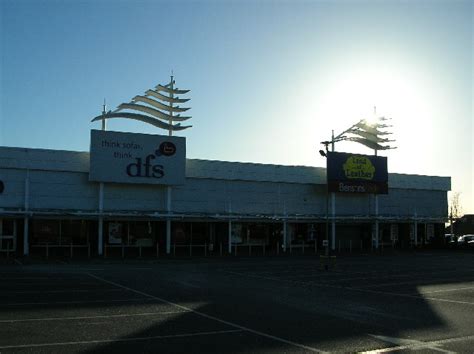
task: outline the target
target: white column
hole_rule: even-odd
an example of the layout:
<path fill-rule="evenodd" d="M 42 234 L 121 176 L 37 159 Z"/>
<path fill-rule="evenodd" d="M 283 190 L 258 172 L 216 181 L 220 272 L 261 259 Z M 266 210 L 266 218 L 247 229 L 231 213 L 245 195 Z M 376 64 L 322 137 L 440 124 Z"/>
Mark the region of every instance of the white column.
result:
<path fill-rule="evenodd" d="M 228 253 L 231 254 L 232 252 L 232 237 L 231 239 L 232 233 L 232 222 L 230 219 L 228 222 Z"/>
<path fill-rule="evenodd" d="M 378 211 L 378 195 L 376 194 L 374 195 L 375 201 L 375 239 L 376 237 L 375 244 L 375 248 L 378 249 L 379 247 L 379 230 Z"/>
<path fill-rule="evenodd" d="M 170 255 L 171 249 L 171 221 L 170 217 L 171 209 L 171 188 L 169 185 L 167 188 L 167 208 L 168 216 L 166 222 L 166 253 Z"/>
<path fill-rule="evenodd" d="M 418 224 L 417 215 L 417 211 L 415 208 L 414 215 L 414 240 L 415 248 L 418 244 L 418 233 L 417 228 Z"/>
<path fill-rule="evenodd" d="M 414 232 L 415 244 L 415 248 L 418 244 L 418 240 L 417 229 L 418 222 L 417 219 L 415 219 L 414 224 Z"/>
<path fill-rule="evenodd" d="M 23 240 L 24 238 L 23 249 L 23 255 L 28 257 L 29 253 L 29 218 L 27 213 L 29 209 L 29 171 L 28 169 L 26 173 L 25 184 L 25 185 L 24 208 L 26 213 L 24 219 L 24 233 Z"/>
<path fill-rule="evenodd" d="M 331 244 L 331 248 L 334 252 L 335 249 L 336 241 L 336 231 L 335 216 L 336 214 L 335 193 L 331 193 L 331 213 L 332 217 L 331 228 L 332 239 Z"/>
<path fill-rule="evenodd" d="M 99 256 L 103 254 L 103 216 L 102 216 L 104 200 L 104 184 L 102 181 L 99 185 L 99 214 L 98 235 L 98 254 Z"/>
<path fill-rule="evenodd" d="M 168 218 L 166 221 L 166 253 L 169 254 L 170 254 L 171 250 L 171 220 Z"/>

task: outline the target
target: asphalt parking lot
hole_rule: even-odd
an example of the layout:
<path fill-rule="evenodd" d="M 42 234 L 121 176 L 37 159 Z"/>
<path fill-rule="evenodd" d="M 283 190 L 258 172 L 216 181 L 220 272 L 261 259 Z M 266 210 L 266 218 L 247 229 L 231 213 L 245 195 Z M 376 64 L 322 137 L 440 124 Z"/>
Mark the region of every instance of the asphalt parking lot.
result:
<path fill-rule="evenodd" d="M 0 353 L 189 353 L 258 353 L 361 352 L 474 353 L 474 253 L 433 251 L 392 255 L 357 255 L 338 257 L 336 266 L 326 271 L 315 256 L 239 258 L 143 261 L 97 261 L 67 264 L 2 265 L 0 269 Z"/>

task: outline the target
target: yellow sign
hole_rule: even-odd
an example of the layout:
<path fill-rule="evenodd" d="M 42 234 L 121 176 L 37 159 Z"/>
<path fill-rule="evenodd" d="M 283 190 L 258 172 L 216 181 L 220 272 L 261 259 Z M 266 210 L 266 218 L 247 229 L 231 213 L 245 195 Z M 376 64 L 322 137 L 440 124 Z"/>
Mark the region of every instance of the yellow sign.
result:
<path fill-rule="evenodd" d="M 361 156 L 350 156 L 343 165 L 343 167 L 346 178 L 351 179 L 358 179 L 373 180 L 375 172 L 375 168 L 372 163 L 367 157 Z"/>

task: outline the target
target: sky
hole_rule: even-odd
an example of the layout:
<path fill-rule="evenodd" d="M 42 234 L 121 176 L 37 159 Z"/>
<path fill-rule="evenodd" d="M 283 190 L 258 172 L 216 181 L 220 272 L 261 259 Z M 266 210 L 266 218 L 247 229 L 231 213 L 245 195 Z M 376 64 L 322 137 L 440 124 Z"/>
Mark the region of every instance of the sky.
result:
<path fill-rule="evenodd" d="M 322 141 L 330 139 L 332 129 L 336 135 L 360 120 L 372 116 L 376 106 L 377 115 L 390 117 L 396 149 L 378 153 L 388 157 L 388 172 L 452 177 L 452 192 L 459 193 L 463 213 L 474 213 L 473 22 L 474 2 L 467 0 L 357 1 L 247 0 L 228 1 L 36 0 L 0 0 L 0 91 L 0 145 L 65 150 L 89 151 L 90 129 L 100 129 L 100 124 L 89 122 L 101 112 L 104 99 L 111 110 L 159 83 L 167 84 L 172 72 L 178 88 L 191 90 L 188 94 L 192 128 L 176 134 L 187 138 L 187 158 L 325 167 L 326 160 L 318 154 Z M 144 123 L 116 119 L 108 122 L 108 130 L 160 134 L 167 133 Z M 336 143 L 336 150 L 372 154 L 371 150 L 355 143 Z"/>

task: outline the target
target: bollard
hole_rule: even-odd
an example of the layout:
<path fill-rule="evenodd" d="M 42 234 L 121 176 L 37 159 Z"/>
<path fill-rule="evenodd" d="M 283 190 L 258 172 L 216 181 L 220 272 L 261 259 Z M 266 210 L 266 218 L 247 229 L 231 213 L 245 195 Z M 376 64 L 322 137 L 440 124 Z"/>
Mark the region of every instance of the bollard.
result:
<path fill-rule="evenodd" d="M 341 240 L 339 240 L 338 247 L 339 254 L 341 251 Z"/>
<path fill-rule="evenodd" d="M 47 242 L 46 244 L 46 259 L 50 258 L 49 257 L 49 246 Z"/>
<path fill-rule="evenodd" d="M 106 258 L 107 254 L 107 244 L 105 244 L 104 247 L 104 258 Z"/>
<path fill-rule="evenodd" d="M 142 256 L 142 247 L 140 244 L 139 249 L 139 258 L 143 257 Z"/>
<path fill-rule="evenodd" d="M 235 256 L 237 256 L 237 244 L 234 245 Z"/>
<path fill-rule="evenodd" d="M 176 245 L 174 242 L 173 247 L 173 256 L 177 255 L 176 254 Z"/>
<path fill-rule="evenodd" d="M 122 245 L 121 250 L 122 254 L 122 258 L 124 258 L 125 252 L 125 248 L 123 244 Z"/>
<path fill-rule="evenodd" d="M 206 258 L 207 254 L 207 244 L 205 241 L 204 248 L 204 255 Z"/>
<path fill-rule="evenodd" d="M 157 241 L 156 246 L 156 257 L 159 258 L 159 244 Z"/>

